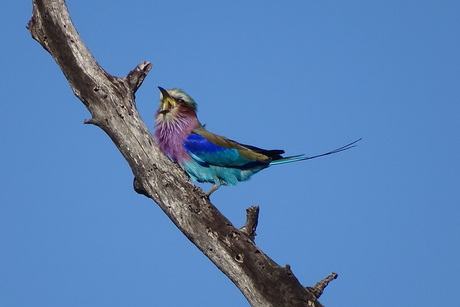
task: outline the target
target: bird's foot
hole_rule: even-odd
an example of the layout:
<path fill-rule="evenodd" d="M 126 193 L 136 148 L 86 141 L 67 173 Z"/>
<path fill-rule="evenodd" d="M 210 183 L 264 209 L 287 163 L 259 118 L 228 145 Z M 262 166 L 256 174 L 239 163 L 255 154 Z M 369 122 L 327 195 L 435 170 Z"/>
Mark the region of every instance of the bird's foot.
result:
<path fill-rule="evenodd" d="M 220 186 L 221 185 L 214 185 L 209 191 L 203 194 L 205 196 L 203 197 L 209 198 L 211 194 L 217 190 Z"/>

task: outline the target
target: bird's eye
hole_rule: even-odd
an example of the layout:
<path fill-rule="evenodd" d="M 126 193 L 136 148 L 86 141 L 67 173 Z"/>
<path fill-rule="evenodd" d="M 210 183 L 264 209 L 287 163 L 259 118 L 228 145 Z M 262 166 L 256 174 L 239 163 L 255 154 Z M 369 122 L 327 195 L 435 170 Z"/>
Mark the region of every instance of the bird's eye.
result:
<path fill-rule="evenodd" d="M 186 103 L 185 102 L 182 98 L 178 98 L 176 99 L 177 103 L 182 104 Z"/>

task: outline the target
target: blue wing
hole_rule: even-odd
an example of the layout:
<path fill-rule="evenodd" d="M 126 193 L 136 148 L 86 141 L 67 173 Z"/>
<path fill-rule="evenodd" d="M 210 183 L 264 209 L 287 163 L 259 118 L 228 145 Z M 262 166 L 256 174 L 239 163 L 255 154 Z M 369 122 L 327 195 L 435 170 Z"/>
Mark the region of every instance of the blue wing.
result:
<path fill-rule="evenodd" d="M 195 161 L 202 165 L 213 165 L 225 167 L 240 168 L 250 168 L 259 165 L 264 165 L 269 163 L 248 158 L 240 154 L 237 148 L 228 148 L 217 145 L 211 142 L 201 135 L 197 134 L 191 134 L 184 140 L 183 145 L 185 149 Z"/>

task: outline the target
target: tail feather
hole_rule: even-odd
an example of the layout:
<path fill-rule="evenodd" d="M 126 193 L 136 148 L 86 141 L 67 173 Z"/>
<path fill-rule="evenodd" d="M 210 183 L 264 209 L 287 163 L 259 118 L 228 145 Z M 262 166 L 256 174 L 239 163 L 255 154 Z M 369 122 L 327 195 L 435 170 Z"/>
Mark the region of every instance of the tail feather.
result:
<path fill-rule="evenodd" d="M 308 157 L 304 155 L 298 155 L 286 157 L 283 157 L 279 159 L 273 160 L 270 164 L 270 165 L 274 165 L 288 163 L 312 159 L 337 153 L 356 147 L 356 143 L 359 142 L 362 138 L 359 139 L 354 141 L 348 144 L 331 151 L 321 154 Z"/>

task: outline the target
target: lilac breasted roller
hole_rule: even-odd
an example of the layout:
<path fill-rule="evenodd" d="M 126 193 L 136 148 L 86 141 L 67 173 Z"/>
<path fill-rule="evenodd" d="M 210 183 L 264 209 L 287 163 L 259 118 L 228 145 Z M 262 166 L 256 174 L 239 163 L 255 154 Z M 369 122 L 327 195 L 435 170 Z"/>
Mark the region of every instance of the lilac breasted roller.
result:
<path fill-rule="evenodd" d="M 194 100 L 184 92 L 176 88 L 167 90 L 160 87 L 160 107 L 155 116 L 155 136 L 162 152 L 175 162 L 193 179 L 199 182 L 209 182 L 215 185 L 204 195 L 208 196 L 222 185 L 234 185 L 241 181 L 246 181 L 254 174 L 272 165 L 306 160 L 336 153 L 352 148 L 358 140 L 332 151 L 311 157 L 300 155 L 283 157 L 284 150 L 266 150 L 254 146 L 242 144 L 222 136 L 207 131 L 197 118 L 197 106 Z"/>

